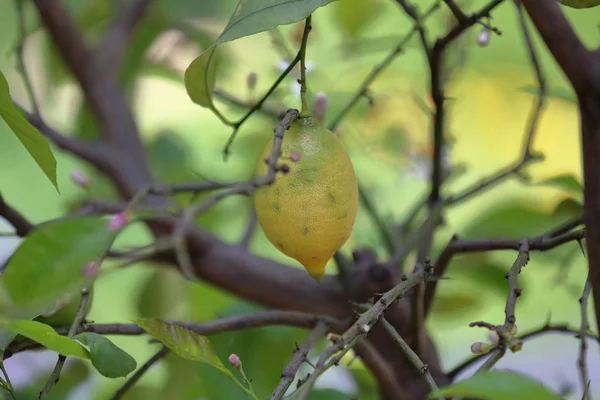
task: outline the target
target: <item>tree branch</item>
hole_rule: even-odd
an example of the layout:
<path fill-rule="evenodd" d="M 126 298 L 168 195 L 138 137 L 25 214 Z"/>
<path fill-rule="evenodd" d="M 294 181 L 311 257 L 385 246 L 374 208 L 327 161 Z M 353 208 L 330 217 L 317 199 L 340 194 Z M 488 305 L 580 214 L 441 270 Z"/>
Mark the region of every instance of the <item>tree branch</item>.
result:
<path fill-rule="evenodd" d="M 116 79 L 116 74 L 126 50 L 131 36 L 138 22 L 142 19 L 153 0 L 131 0 L 128 4 L 122 6 L 117 12 L 116 16 L 108 29 L 104 35 L 103 40 L 95 56 L 95 62 L 99 69 L 109 76 L 111 80 Z"/>
<path fill-rule="evenodd" d="M 111 144 L 110 149 L 102 152 L 107 160 L 102 167 L 116 184 L 118 190 L 124 198 L 130 198 L 142 187 L 150 186 L 152 181 L 143 147 L 138 130 L 126 98 L 119 88 L 116 81 L 96 64 L 93 54 L 88 50 L 82 39 L 82 35 L 72 18 L 60 0 L 33 0 L 41 19 L 68 67 L 77 80 L 92 111 L 98 120 L 104 140 Z"/>
<path fill-rule="evenodd" d="M 596 245 L 600 240 L 600 185 L 597 174 L 600 169 L 600 116 L 597 111 L 600 107 L 600 53 L 596 51 L 588 51 L 578 37 L 560 8 L 559 3 L 549 0 L 545 1 L 521 0 L 531 19 L 548 48 L 571 83 L 577 95 L 581 120 L 581 137 L 583 156 L 584 194 L 584 203 L 585 221 L 588 238 L 586 242 L 588 253 L 589 274 L 592 287 L 597 324 L 600 328 L 600 249 Z"/>
<path fill-rule="evenodd" d="M 438 278 L 444 275 L 447 267 L 455 254 L 466 253 L 482 252 L 498 250 L 519 250 L 523 240 L 527 240 L 530 251 L 547 251 L 568 242 L 582 240 L 585 236 L 585 230 L 578 230 L 576 231 L 568 232 L 553 236 L 553 230 L 547 233 L 537 237 L 528 239 L 460 239 L 455 235 L 442 252 L 434 266 L 434 270 L 433 277 Z M 425 295 L 425 310 L 426 316 L 430 309 L 437 286 L 437 279 L 432 279 L 428 284 Z"/>
<path fill-rule="evenodd" d="M 445 113 L 444 104 L 445 98 L 441 70 L 442 72 L 444 52 L 447 46 L 469 28 L 482 18 L 486 16 L 497 6 L 504 0 L 493 0 L 479 11 L 460 21 L 444 36 L 436 40 L 431 50 L 429 61 L 431 71 L 430 78 L 430 86 L 431 94 L 435 107 L 433 135 L 434 137 L 434 152 L 432 164 L 431 192 L 429 200 L 430 203 L 436 203 L 440 198 L 440 191 L 443 177 L 442 164 L 444 141 L 444 125 Z"/>
<path fill-rule="evenodd" d="M 318 322 L 323 321 L 332 329 L 339 330 L 345 326 L 346 322 L 323 315 L 317 315 L 293 311 L 270 310 L 251 314 L 225 317 L 206 322 L 166 321 L 206 336 L 229 331 L 238 331 L 265 326 L 294 326 L 304 328 L 313 328 Z M 115 323 L 113 324 L 88 324 L 78 328 L 75 333 L 90 332 L 105 335 L 141 335 L 147 333 L 136 324 Z M 37 348 L 41 345 L 29 339 L 13 341 L 4 354 L 5 359 L 19 352 Z M 58 328 L 57 333 L 61 335 L 68 335 L 68 328 Z"/>
<path fill-rule="evenodd" d="M 591 57 L 594 55 L 581 42 L 562 11 L 558 2 L 543 0 L 520 0 L 546 45 L 572 84 L 576 92 L 588 91 L 592 89 L 596 91 L 600 91 L 600 70 L 597 66 L 600 62 L 600 57 Z"/>
<path fill-rule="evenodd" d="M 23 237 L 27 235 L 30 231 L 34 229 L 35 225 L 30 222 L 20 213 L 15 209 L 6 203 L 4 199 L 0 193 L 0 217 L 3 217 L 8 223 L 12 225 L 15 231 L 18 236 Z"/>

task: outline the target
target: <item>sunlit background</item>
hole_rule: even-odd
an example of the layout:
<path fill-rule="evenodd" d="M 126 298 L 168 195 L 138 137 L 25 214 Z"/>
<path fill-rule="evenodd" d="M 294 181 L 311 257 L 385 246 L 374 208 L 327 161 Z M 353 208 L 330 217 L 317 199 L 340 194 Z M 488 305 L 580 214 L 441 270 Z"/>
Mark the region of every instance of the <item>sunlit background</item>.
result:
<path fill-rule="evenodd" d="M 272 133 L 273 120 L 256 114 L 241 130 L 226 163 L 221 153 L 231 130 L 208 110 L 191 103 L 183 84 L 183 70 L 219 35 L 236 5 L 236 0 L 207 1 L 159 0 L 154 10 L 145 17 L 132 41 L 121 76 L 142 131 L 155 177 L 163 183 L 211 179 L 238 180 L 251 178 L 261 151 Z M 452 70 L 446 92 L 450 98 L 446 130 L 451 141 L 448 162 L 457 172 L 444 191 L 453 194 L 520 159 L 529 115 L 536 102 L 536 79 L 511 0 L 496 9 L 490 23 L 503 31 L 482 48 L 476 42 L 482 27 L 473 27 L 447 52 L 447 67 Z M 370 88 L 373 106 L 364 97 L 337 129 L 350 152 L 361 184 L 366 187 L 382 216 L 397 223 L 427 192 L 431 132 L 426 108 L 432 106 L 428 94 L 429 71 L 416 36 Z M 546 179 L 568 174 L 581 182 L 579 123 L 575 97 L 562 73 L 530 25 L 550 94 L 532 146 L 546 158 L 524 169 L 529 183 L 516 177 L 446 211 L 446 225 L 437 233 L 432 254 L 433 260 L 454 233 L 472 238 L 536 236 L 577 213 L 583 194 L 566 186 L 538 184 Z M 332 121 L 376 63 L 380 63 L 413 25 L 393 1 L 340 0 L 315 11 L 307 53 L 310 68 L 307 76 L 311 98 L 320 91 L 328 97 L 326 121 Z M 90 319 L 97 322 L 128 322 L 141 316 L 202 321 L 258 308 L 203 282 L 189 283 L 172 270 L 156 265 L 140 264 L 104 275 L 97 281 Z M 441 286 L 428 325 L 447 371 L 471 355 L 468 347 L 474 342 L 487 340 L 487 331 L 467 326 L 473 320 L 503 323 L 507 286 L 504 276 L 517 255 L 512 251 L 455 257 Z M 114 191 L 100 175 L 77 159 L 56 149 L 60 196 L 7 128 L 0 120 L 0 190 L 4 198 L 34 222 L 59 217 L 88 195 L 68 179 L 72 168 L 82 169 L 93 180 L 89 197 L 114 198 Z M 535 253 L 519 278 L 523 293 L 515 309 L 520 333 L 551 323 L 580 327 L 579 301 L 586 275 L 586 262 L 576 242 L 545 253 Z M 247 101 L 261 97 L 297 50 L 303 22 L 220 45 L 217 87 Z M 27 19 L 31 32 L 26 41 L 26 61 L 44 117 L 51 126 L 84 138 L 93 138 L 97 128 L 82 104 L 80 93 L 42 29 L 32 6 L 27 6 Z M 265 397 L 274 387 L 296 341 L 301 341 L 306 331 L 294 328 L 272 327 L 211 336 L 223 361 L 232 352 L 239 354 L 259 396 Z M 245 394 L 211 368 L 170 356 L 150 370 L 126 399 L 244 399 Z M 520 353 L 506 355 L 497 366 L 524 372 L 574 400 L 582 397 L 577 367 L 578 339 L 554 334 L 527 342 Z M 72 361 L 49 399 L 108 399 L 124 379 L 106 380 L 83 362 Z M 375 383 L 358 360 L 327 372 L 318 383 L 321 399 L 377 399 Z M 15 61 L 15 46 L 19 40 L 14 1 L 0 0 L 0 68 L 7 77 L 14 99 L 29 105 Z M 53 352 L 28 352 L 12 357 L 6 363 L 9 375 L 25 399 L 36 397 L 57 358 Z M 240 239 L 250 215 L 251 203 L 245 198 L 227 198 L 197 219 L 201 226 L 231 243 Z M 90 44 L 95 43 L 121 1 L 72 0 L 68 2 Z M 600 8 L 586 10 L 564 9 L 582 41 L 590 48 L 600 43 Z M 363 208 L 344 252 L 360 246 L 372 246 L 385 258 L 383 241 Z M 160 348 L 143 337 L 110 337 L 136 358 L 139 366 Z M 300 107 L 296 77 L 289 76 L 269 103 L 280 108 Z M 252 252 L 300 267 L 273 247 L 259 228 L 251 242 Z M 453 18 L 442 6 L 427 22 L 429 40 L 446 31 Z M 123 244 L 143 243 L 150 236 L 141 226 L 131 226 L 118 241 Z M 596 343 L 589 343 L 589 366 L 591 379 L 600 376 L 600 350 Z M 0 237 L 0 259 L 7 258 L 19 242 L 16 238 Z M 243 111 L 217 98 L 217 108 L 227 116 L 238 117 Z M 458 2 L 466 10 L 476 10 L 486 1 Z M 245 83 L 250 72 L 258 75 L 254 92 Z M 591 395 L 600 395 L 600 381 L 591 381 Z M 421 1 L 418 8 L 423 12 L 431 2 Z M 590 325 L 597 326 L 590 305 Z M 332 260 L 327 272 L 337 272 Z M 1 220 L 0 229 L 9 229 Z"/>

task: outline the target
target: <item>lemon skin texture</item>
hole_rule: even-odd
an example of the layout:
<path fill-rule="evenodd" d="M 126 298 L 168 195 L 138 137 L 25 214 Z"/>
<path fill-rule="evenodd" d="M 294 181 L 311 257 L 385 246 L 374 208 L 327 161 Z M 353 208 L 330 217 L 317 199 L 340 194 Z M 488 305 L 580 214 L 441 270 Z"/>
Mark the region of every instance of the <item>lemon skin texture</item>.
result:
<path fill-rule="evenodd" d="M 288 165 L 288 173 L 278 172 L 272 184 L 260 187 L 255 191 L 254 202 L 258 220 L 268 240 L 284 254 L 300 262 L 313 278 L 320 282 L 324 274 L 327 262 L 332 258 L 336 251 L 344 245 L 350 236 L 358 210 L 358 188 L 354 168 L 347 152 L 342 143 L 335 134 L 323 127 L 319 121 L 311 117 L 295 120 L 284 134 L 277 166 Z M 270 156 L 273 141 L 271 140 L 264 149 L 257 170 L 257 175 L 265 175 L 268 171 L 268 165 L 264 160 Z"/>

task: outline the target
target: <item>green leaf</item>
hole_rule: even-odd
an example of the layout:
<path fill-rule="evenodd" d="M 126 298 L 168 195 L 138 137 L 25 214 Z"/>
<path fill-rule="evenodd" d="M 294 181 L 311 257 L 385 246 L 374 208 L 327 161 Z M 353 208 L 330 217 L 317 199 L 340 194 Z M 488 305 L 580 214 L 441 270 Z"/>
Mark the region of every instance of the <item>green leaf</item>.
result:
<path fill-rule="evenodd" d="M 580 9 L 591 8 L 600 5 L 600 0 L 558 0 L 558 2 L 562 4 L 571 8 Z"/>
<path fill-rule="evenodd" d="M 240 0 L 226 27 L 216 41 L 216 44 L 233 40 L 268 30 L 280 25 L 290 24 L 301 20 L 307 17 L 317 9 L 330 3 L 336 0 Z"/>
<path fill-rule="evenodd" d="M 190 330 L 177 325 L 166 322 L 158 318 L 137 319 L 134 322 L 149 334 L 162 343 L 176 354 L 183 358 L 190 360 L 200 361 L 209 365 L 215 368 L 234 379 L 233 374 L 222 363 L 216 354 L 209 339 Z"/>
<path fill-rule="evenodd" d="M 578 102 L 577 96 L 575 94 L 573 90 L 563 87 L 556 86 L 552 87 L 546 87 L 546 97 L 559 99 L 577 104 Z M 530 85 L 519 88 L 518 90 L 524 92 L 537 96 L 539 95 L 539 87 Z"/>
<path fill-rule="evenodd" d="M 519 203 L 509 203 L 507 204 L 501 204 L 485 210 L 483 214 L 477 218 L 470 221 L 470 224 L 463 230 L 463 237 L 468 238 L 480 238 L 505 237 L 514 238 L 536 236 L 543 233 L 553 227 L 555 223 L 552 217 L 538 210 L 531 208 Z"/>
<path fill-rule="evenodd" d="M 366 26 L 373 21 L 376 17 L 380 15 L 383 9 L 381 1 L 372 0 L 367 2 L 363 0 L 344 0 L 334 3 L 332 6 L 335 13 L 336 21 L 345 32 L 351 36 L 355 36 Z"/>
<path fill-rule="evenodd" d="M 45 137 L 32 125 L 27 120 L 13 102 L 10 93 L 9 85 L 4 76 L 0 71 L 0 115 L 4 120 L 51 182 L 58 192 L 56 170 L 57 162 Z"/>
<path fill-rule="evenodd" d="M 89 359 L 90 356 L 87 350 L 78 342 L 68 337 L 59 335 L 53 328 L 48 325 L 36 321 L 24 320 L 0 320 L 0 324 L 17 334 L 24 336 L 40 344 L 50 350 L 55 351 L 61 355 L 66 356 L 74 356 L 83 359 Z"/>
<path fill-rule="evenodd" d="M 105 377 L 112 378 L 126 377 L 130 373 L 136 369 L 137 364 L 134 358 L 113 343 L 105 337 L 99 334 L 91 332 L 84 332 L 74 336 L 73 339 L 83 344 L 89 351 L 91 361 L 96 370 Z"/>
<path fill-rule="evenodd" d="M 16 318 L 32 318 L 38 315 L 52 310 L 58 301 L 79 291 L 85 283 L 82 269 L 86 263 L 95 261 L 111 244 L 117 233 L 108 229 L 106 218 L 95 216 L 66 218 L 41 224 L 24 239 L 11 257 L 5 270 L 0 278 L 0 284 L 10 300 L 9 307 L 0 310 Z"/>
<path fill-rule="evenodd" d="M 184 79 L 186 89 L 189 96 L 193 102 L 201 106 L 213 109 L 212 94 L 215 85 L 216 73 L 216 64 L 214 61 L 217 47 L 213 46 L 204 52 L 191 63 L 185 72 Z"/>
<path fill-rule="evenodd" d="M 554 210 L 552 214 L 553 217 L 560 221 L 575 217 L 581 214 L 583 210 L 583 204 L 579 201 L 572 198 L 566 198 L 559 203 Z"/>
<path fill-rule="evenodd" d="M 448 397 L 453 396 L 463 396 L 476 397 L 485 400 L 561 400 L 561 397 L 547 389 L 543 384 L 527 376 L 512 371 L 504 370 L 493 370 L 490 371 L 478 373 L 466 379 L 445 387 L 428 395 L 430 399 L 444 396 Z"/>
<path fill-rule="evenodd" d="M 583 194 L 583 187 L 581 183 L 571 174 L 563 174 L 534 183 L 532 185 L 541 186 L 549 186 L 565 190 L 567 190 L 576 194 Z"/>

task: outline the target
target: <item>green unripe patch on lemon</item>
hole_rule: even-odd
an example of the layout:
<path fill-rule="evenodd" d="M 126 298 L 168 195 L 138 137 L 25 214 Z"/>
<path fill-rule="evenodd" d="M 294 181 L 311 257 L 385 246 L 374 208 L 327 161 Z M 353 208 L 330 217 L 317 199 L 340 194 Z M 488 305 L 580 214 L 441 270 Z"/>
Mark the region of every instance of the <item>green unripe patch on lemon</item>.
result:
<path fill-rule="evenodd" d="M 350 236 L 358 210 L 358 189 L 355 172 L 347 151 L 337 136 L 312 117 L 306 117 L 294 121 L 284 135 L 277 166 L 287 165 L 287 173 L 278 172 L 273 184 L 259 187 L 254 194 L 254 202 L 258 220 L 268 240 L 284 254 L 300 262 L 313 278 L 320 281 L 324 274 L 326 265 L 338 249 L 344 245 Z M 272 146 L 272 139 L 264 149 L 257 170 L 257 175 L 265 175 L 268 171 L 268 166 L 264 160 L 269 156 Z"/>

